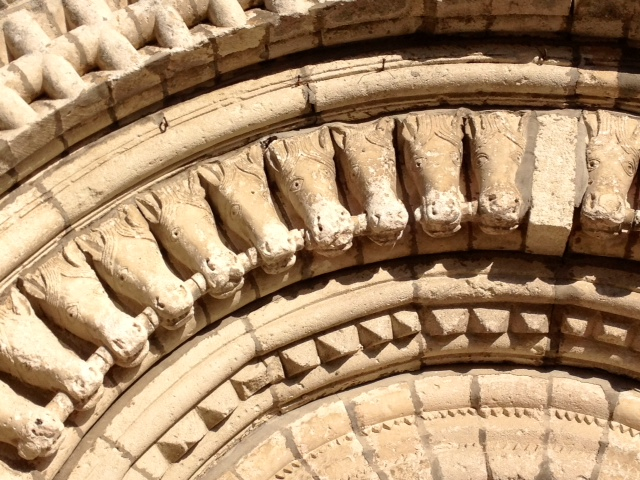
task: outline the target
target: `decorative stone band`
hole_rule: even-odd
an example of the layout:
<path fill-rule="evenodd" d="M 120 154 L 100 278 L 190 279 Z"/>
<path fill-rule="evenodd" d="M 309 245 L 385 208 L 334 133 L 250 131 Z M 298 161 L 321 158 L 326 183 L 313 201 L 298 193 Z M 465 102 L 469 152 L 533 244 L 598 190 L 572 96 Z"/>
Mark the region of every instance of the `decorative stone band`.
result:
<path fill-rule="evenodd" d="M 181 329 L 194 319 L 194 303 L 207 292 L 220 301 L 219 310 L 254 298 L 244 277 L 268 274 L 271 291 L 299 278 L 347 267 L 360 248 L 369 253 L 362 263 L 421 253 L 469 248 L 469 236 L 477 237 L 471 248 L 520 250 L 549 255 L 563 255 L 570 240 L 576 201 L 585 196 L 581 214 L 586 232 L 617 237 L 634 215 L 627 198 L 638 161 L 635 117 L 603 111 L 589 112 L 472 111 L 461 109 L 428 111 L 388 117 L 356 125 L 339 123 L 267 138 L 221 157 L 207 159 L 127 200 L 89 228 L 69 236 L 64 247 L 21 276 L 19 284 L 27 298 L 12 286 L 0 312 L 0 369 L 19 381 L 56 394 L 47 409 L 57 422 L 57 431 L 45 433 L 16 424 L 4 433 L 0 429 L 0 439 L 15 444 L 26 459 L 52 452 L 61 424 L 73 409 L 89 409 L 98 402 L 104 377 L 114 363 L 126 368 L 140 365 L 149 353 L 148 338 L 160 324 L 167 330 Z M 66 349 L 41 318 L 98 348 L 85 362 L 77 352 Z M 304 265 L 311 254 L 322 267 L 316 270 Z M 589 169 L 589 184 L 586 190 L 582 176 Z M 527 217 L 526 237 L 520 227 Z"/>
<path fill-rule="evenodd" d="M 542 22 L 535 31 L 565 32 L 568 18 L 572 19 L 571 0 L 558 1 L 554 7 L 541 12 L 514 4 L 505 9 L 488 6 L 474 7 L 460 16 L 458 3 L 451 1 L 441 2 L 426 11 L 423 0 L 402 0 L 384 8 L 370 1 L 346 1 L 334 5 L 314 0 L 269 0 L 262 2 L 247 0 L 218 0 L 172 1 L 142 0 L 115 6 L 107 0 L 48 0 L 35 5 L 25 1 L 22 9 L 14 7 L 8 13 L 0 12 L 0 22 L 6 41 L 0 48 L 0 60 L 4 65 L 0 72 L 3 93 L 0 105 L 0 128 L 15 129 L 38 120 L 39 116 L 28 104 L 44 93 L 51 99 L 74 99 L 88 87 L 80 76 L 96 68 L 107 71 L 129 71 L 138 69 L 148 62 L 147 55 L 138 50 L 156 41 L 161 51 L 194 49 L 209 38 L 220 44 L 223 57 L 225 49 L 232 52 L 244 49 L 235 43 L 244 38 L 256 47 L 263 42 L 267 30 L 272 30 L 275 51 L 279 42 L 293 37 L 308 48 L 309 40 L 320 34 L 326 37 L 332 33 L 335 39 L 324 38 L 324 44 L 344 43 L 339 31 L 353 24 L 382 22 L 382 26 L 404 17 L 403 25 L 385 34 L 412 33 L 420 29 L 423 17 L 444 23 L 439 28 L 444 33 L 453 33 L 462 17 L 484 15 L 486 19 L 474 27 L 480 31 L 486 28 L 488 17 L 506 17 L 510 15 L 539 18 Z M 586 24 L 592 15 L 581 3 L 576 16 L 576 34 L 593 34 Z M 189 29 L 206 22 L 218 28 Z M 523 34 L 522 25 L 517 31 L 514 23 L 502 27 Z M 315 32 L 315 24 L 322 24 L 327 32 Z M 285 42 L 283 53 L 297 50 Z M 629 21 L 620 11 L 619 22 Z M 243 10 L 255 6 L 266 7 L 261 9 Z M 292 23 L 290 16 L 299 17 Z"/>
<path fill-rule="evenodd" d="M 91 445 L 69 462 L 58 476 L 72 480 L 82 480 L 108 468 L 113 479 L 127 478 L 146 471 L 156 478 L 189 480 L 210 466 L 218 476 L 232 463 L 224 460 L 237 442 L 247 445 L 249 433 L 282 412 L 315 410 L 300 406 L 339 391 L 339 399 L 353 398 L 345 389 L 399 373 L 416 371 L 463 362 L 510 362 L 530 367 L 575 366 L 603 369 L 639 379 L 640 338 L 637 283 L 639 274 L 563 260 L 477 253 L 394 261 L 331 275 L 330 279 L 315 279 L 283 291 L 259 308 L 235 317 L 198 337 L 196 342 L 173 353 L 149 387 L 128 390 L 92 430 Z M 585 455 L 574 467 L 591 471 L 599 461 L 598 448 L 607 449 L 604 470 L 614 469 L 618 453 L 632 458 L 640 449 L 638 402 L 640 395 L 627 385 L 611 390 L 591 372 L 581 385 L 556 372 L 551 375 L 508 373 L 477 379 L 482 388 L 460 371 L 422 382 L 424 407 L 416 410 L 410 401 L 405 415 L 419 415 L 428 430 L 442 428 L 443 441 L 453 441 L 446 421 L 465 423 L 477 440 L 479 427 L 507 436 L 511 426 L 535 431 L 579 429 L 580 443 L 560 434 L 541 440 L 532 452 L 563 451 L 562 459 L 549 455 L 551 464 L 558 468 L 573 455 Z M 384 408 L 382 402 L 355 434 L 374 435 L 395 428 L 391 417 L 380 418 L 406 403 L 391 402 Z M 206 296 L 196 314 L 196 321 L 205 326 L 214 320 L 216 300 Z M 167 348 L 179 341 L 179 332 L 158 330 L 158 340 Z M 263 462 L 263 467 L 279 475 L 277 461 Z M 319 433 L 312 441 L 321 444 L 330 439 Z M 245 478 L 271 478 L 268 473 L 251 475 Z M 273 431 L 284 431 L 280 417 Z M 463 461 L 457 451 L 453 465 Z M 536 469 L 542 462 L 534 462 L 528 466 Z M 616 450 L 625 439 L 623 452 Z"/>
<path fill-rule="evenodd" d="M 480 34 L 547 36 L 554 33 L 564 39 L 573 35 L 579 41 L 592 36 L 638 41 L 632 6 L 622 8 L 619 0 L 608 0 L 604 2 L 560 0 L 541 9 L 529 0 L 486 2 L 399 0 L 384 5 L 371 0 L 346 0 L 338 2 L 303 0 L 238 1 L 234 0 L 142 0 L 132 3 L 107 0 L 34 0 L 19 3 L 0 13 L 0 64 L 0 160 L 0 192 L 8 188 L 82 140 L 112 124 L 129 123 L 133 116 L 198 86 L 211 87 L 221 75 L 243 67 L 324 46 L 424 33 L 431 35 Z M 456 78 L 455 86 L 447 80 L 447 87 L 436 95 L 440 101 L 448 101 L 446 94 L 466 84 L 479 105 L 485 100 L 477 89 L 483 83 L 494 81 L 492 94 L 508 90 L 514 105 L 524 105 L 511 96 L 523 93 L 541 103 L 562 107 L 577 100 L 581 106 L 614 106 L 637 112 L 637 74 L 625 71 L 625 64 L 612 65 L 612 57 L 624 58 L 624 53 L 575 44 L 559 47 L 555 41 L 539 47 L 530 47 L 527 55 L 515 54 L 511 44 L 506 54 L 494 55 L 490 44 L 469 51 L 466 60 L 455 47 L 439 49 L 442 63 L 513 63 L 509 68 L 491 75 L 487 69 L 474 73 L 476 66 L 436 77 L 441 80 Z M 376 84 L 387 90 L 397 82 L 388 75 L 402 62 L 414 63 L 414 59 L 401 58 L 392 53 L 356 70 L 368 76 L 361 87 L 373 100 Z M 314 86 L 316 80 L 303 69 L 294 74 L 291 84 Z M 425 88 L 433 92 L 434 84 Z"/>
<path fill-rule="evenodd" d="M 604 477 L 633 478 L 639 473 L 633 457 L 638 452 L 638 429 L 608 419 L 625 417 L 640 399 L 638 393 L 610 382 L 571 375 L 561 371 L 542 373 L 532 369 L 515 369 L 507 373 L 487 368 L 483 369 L 398 375 L 392 381 L 380 382 L 325 398 L 301 410 L 287 413 L 277 420 L 279 429 L 268 431 L 270 422 L 258 427 L 228 451 L 209 460 L 201 470 L 201 478 L 256 480 L 271 478 L 374 478 L 383 473 L 392 478 L 441 478 L 445 479 L 464 478 L 591 478 L 593 473 Z M 154 473 L 158 479 L 161 469 L 150 469 L 150 458 L 136 469 Z M 169 435 L 158 446 L 158 450 L 167 451 Z M 204 413 L 209 402 L 197 411 Z M 191 426 L 198 425 L 190 415 Z"/>

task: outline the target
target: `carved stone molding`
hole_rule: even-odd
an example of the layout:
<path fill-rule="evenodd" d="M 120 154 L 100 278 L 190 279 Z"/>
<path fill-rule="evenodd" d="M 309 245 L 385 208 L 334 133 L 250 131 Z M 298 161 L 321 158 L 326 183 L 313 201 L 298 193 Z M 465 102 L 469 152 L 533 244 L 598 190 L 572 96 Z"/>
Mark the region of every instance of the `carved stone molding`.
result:
<path fill-rule="evenodd" d="M 608 112 L 435 110 L 387 117 L 358 124 L 339 123 L 268 137 L 223 156 L 205 159 L 131 197 L 83 230 L 71 233 L 64 247 L 22 274 L 19 283 L 28 299 L 11 286 L 7 306 L 0 317 L 9 325 L 20 315 L 30 319 L 19 323 L 20 328 L 35 329 L 43 339 L 36 343 L 25 341 L 26 332 L 7 336 L 3 371 L 33 387 L 56 392 L 46 408 L 61 422 L 74 410 L 92 408 L 98 401 L 104 376 L 114 364 L 127 368 L 153 363 L 148 338 L 159 328 L 181 331 L 195 320 L 198 301 L 206 292 L 216 299 L 219 318 L 254 299 L 256 287 L 259 297 L 299 280 L 350 266 L 420 253 L 497 249 L 562 256 L 568 247 L 579 253 L 601 254 L 589 235 L 619 237 L 623 229 L 632 230 L 635 212 L 627 202 L 633 171 L 624 171 L 626 180 L 617 180 L 618 170 L 597 163 L 612 160 L 604 153 L 618 149 L 629 154 L 620 161 L 637 162 L 631 140 L 636 118 Z M 457 327 L 476 333 L 505 333 L 507 317 L 497 322 L 491 309 L 455 317 L 446 312 L 429 329 L 431 335 L 459 333 Z M 328 337 L 313 355 L 295 350 L 283 357 L 284 372 L 300 372 L 362 349 L 356 341 L 352 351 Z M 67 334 L 92 344 L 86 363 L 65 347 L 46 324 L 50 320 Z M 26 434 L 11 434 L 4 437 L 28 457 L 52 453 L 56 434 L 36 448 L 20 446 L 38 442 Z M 415 313 L 391 323 L 392 336 L 420 331 Z M 573 149 L 560 150 L 543 142 L 559 131 L 574 135 Z M 388 338 L 389 327 L 378 326 L 369 332 L 365 344 L 375 345 Z M 582 203 L 581 225 L 573 225 L 575 200 L 583 197 L 592 203 Z M 600 366 L 618 372 L 619 368 L 602 357 Z M 619 200 L 620 207 L 607 209 L 609 196 Z M 590 170 L 586 191 L 580 172 Z M 579 148 L 580 134 L 588 148 Z M 438 290 L 437 302 L 447 295 Z M 524 334 L 532 327 L 524 320 Z M 552 167 L 544 163 L 553 154 Z M 618 215 L 624 203 L 624 218 Z"/>
<path fill-rule="evenodd" d="M 269 431 L 269 423 L 259 426 L 232 449 L 209 462 L 200 477 L 206 479 L 255 480 L 269 478 L 375 478 L 382 473 L 394 478 L 541 478 L 589 478 L 594 472 L 601 477 L 634 477 L 639 473 L 634 459 L 640 445 L 639 432 L 625 414 L 638 403 L 638 393 L 605 381 L 596 381 L 561 371 L 541 373 L 533 369 L 519 369 L 509 372 L 486 369 L 399 375 L 389 380 L 328 397 L 311 405 L 283 415 L 276 430 Z"/>
<path fill-rule="evenodd" d="M 594 367 L 638 378 L 639 335 L 636 291 L 632 291 L 638 274 L 581 263 L 544 262 L 513 255 L 490 256 L 477 254 L 425 258 L 422 262 L 397 261 L 316 279 L 283 291 L 264 306 L 234 317 L 196 342 L 185 357 L 183 348 L 175 352 L 166 368 L 155 377 L 153 385 L 124 393 L 116 415 L 98 421 L 92 430 L 99 446 L 76 457 L 59 475 L 75 480 L 95 474 L 108 466 L 116 479 L 145 470 L 158 478 L 191 478 L 211 465 L 214 477 L 223 474 L 230 447 L 246 445 L 247 434 L 280 412 L 316 410 L 302 406 L 335 392 L 402 372 L 410 372 L 463 362 L 515 363 L 529 367 L 541 365 Z M 531 428 L 544 433 L 547 416 L 599 429 L 594 434 L 584 433 L 592 441 L 584 468 L 595 468 L 603 429 L 624 434 L 634 446 L 639 423 L 636 409 L 637 394 L 630 390 L 614 400 L 615 395 L 601 394 L 598 401 L 579 386 L 558 381 L 556 395 L 529 379 L 521 383 L 508 372 L 503 387 L 485 390 L 494 403 L 479 403 L 468 383 L 462 392 L 453 386 L 464 378 L 449 371 L 451 385 L 436 392 L 428 389 L 423 395 L 435 402 L 422 419 L 441 423 L 446 432 L 446 421 L 487 421 L 486 429 L 506 434 L 504 422 L 529 419 Z M 196 311 L 196 322 L 209 325 L 216 300 L 203 298 L 203 308 Z M 557 445 L 568 458 L 583 451 L 568 438 L 556 437 Z M 166 346 L 180 340 L 174 331 L 158 337 Z M 526 402 L 535 398 L 543 403 L 531 418 Z M 452 452 L 451 463 L 463 461 Z M 539 468 L 541 462 L 532 462 L 527 468 Z M 609 455 L 617 456 L 615 442 Z M 457 404 L 458 398 L 466 398 L 466 404 Z M 548 444 L 537 442 L 544 451 Z M 161 416 L 170 409 L 172 416 Z"/>
<path fill-rule="evenodd" d="M 637 472 L 640 341 L 636 262 L 640 256 L 640 208 L 637 182 L 640 82 L 633 58 L 640 36 L 638 7 L 631 0 L 483 1 L 437 0 L 0 0 L 0 335 L 0 477 L 4 480 L 167 479 L 215 478 L 245 480 L 351 476 L 361 478 L 636 478 Z M 506 363 L 523 368 L 471 370 L 459 364 Z M 579 371 L 536 371 L 540 367 L 588 369 L 589 379 Z"/>

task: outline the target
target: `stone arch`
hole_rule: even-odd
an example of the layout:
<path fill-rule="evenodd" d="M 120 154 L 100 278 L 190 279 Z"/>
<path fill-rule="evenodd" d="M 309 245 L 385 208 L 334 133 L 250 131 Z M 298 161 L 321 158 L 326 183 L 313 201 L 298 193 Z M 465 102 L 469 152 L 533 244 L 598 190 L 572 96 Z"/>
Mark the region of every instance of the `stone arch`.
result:
<path fill-rule="evenodd" d="M 234 2 L 69 2 L 19 2 L 2 13 L 0 124 L 2 128 L 2 251 L 2 392 L 17 408 L 3 412 L 2 469 L 10 478 L 187 478 L 212 464 L 231 465 L 236 440 L 309 401 L 397 373 L 468 362 L 513 362 L 531 367 L 528 375 L 551 388 L 568 376 L 538 372 L 540 366 L 579 366 L 637 379 L 637 276 L 634 271 L 637 244 L 637 77 L 617 45 L 601 46 L 603 36 L 635 45 L 635 7 L 611 2 L 556 2 L 543 12 L 526 4 L 399 1 L 383 8 L 376 2 Z M 537 419 L 557 417 L 623 434 L 619 444 L 599 442 L 591 474 L 615 478 L 635 454 L 637 396 L 631 387 L 603 387 L 608 409 L 547 403 L 536 406 Z M 492 417 L 525 414 L 526 406 L 498 399 L 485 423 L 493 429 Z M 501 371 L 459 377 L 474 382 L 513 377 Z M 554 465 L 549 459 L 524 464 L 540 476 Z M 485 403 L 459 407 L 480 422 Z M 442 34 L 494 36 L 442 41 Z M 353 42 L 394 37 L 393 42 L 360 46 Z M 531 45 L 522 33 L 555 40 Z M 595 384 L 574 379 L 575 393 Z M 435 41 L 427 47 L 415 41 L 422 34 Z"/>

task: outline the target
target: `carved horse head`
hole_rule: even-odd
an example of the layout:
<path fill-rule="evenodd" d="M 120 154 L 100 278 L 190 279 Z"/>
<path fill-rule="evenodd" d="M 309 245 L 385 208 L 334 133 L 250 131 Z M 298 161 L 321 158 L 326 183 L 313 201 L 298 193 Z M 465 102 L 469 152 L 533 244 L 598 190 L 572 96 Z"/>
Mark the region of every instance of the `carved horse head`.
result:
<path fill-rule="evenodd" d="M 597 134 L 591 139 L 587 149 L 587 166 L 589 174 L 589 183 L 584 196 L 581 213 L 581 225 L 583 230 L 593 235 L 610 234 L 619 233 L 626 216 L 628 206 L 627 195 L 638 167 L 638 162 L 640 155 L 640 121 L 624 116 L 619 116 L 603 111 L 597 111 L 598 125 Z"/>
<path fill-rule="evenodd" d="M 210 294 L 218 298 L 229 297 L 244 285 L 244 268 L 234 253 L 226 247 L 220 238 L 211 209 L 205 198 L 205 192 L 200 184 L 197 172 L 193 169 L 187 174 L 173 179 L 163 185 L 137 197 L 136 201 L 140 210 L 149 222 L 154 234 L 166 249 L 191 270 L 199 272 L 205 277 Z"/>
<path fill-rule="evenodd" d="M 457 114 L 413 114 L 406 117 L 400 125 L 400 141 L 403 148 L 405 166 L 413 181 L 421 197 L 421 206 L 415 210 L 415 217 L 421 224 L 424 231 L 432 237 L 445 237 L 453 234 L 461 228 L 463 195 L 460 189 L 460 176 L 463 154 L 463 120 L 462 115 Z"/>
<path fill-rule="evenodd" d="M 383 245 L 396 242 L 402 235 L 408 221 L 408 213 L 403 203 L 399 200 L 396 190 L 397 178 L 395 152 L 393 142 L 394 122 L 393 118 L 384 118 L 375 122 L 357 126 L 337 125 L 331 127 L 331 132 L 337 147 L 338 159 L 342 166 L 350 189 L 365 211 L 369 238 L 376 243 Z"/>
<path fill-rule="evenodd" d="M 280 219 L 271 198 L 264 169 L 263 153 L 260 145 L 254 145 L 239 154 L 224 160 L 201 166 L 197 171 L 210 187 L 208 190 L 212 201 L 225 227 L 232 231 L 256 248 L 263 261 L 262 269 L 269 273 L 277 273 L 288 269 L 295 264 L 297 247 L 295 236 Z"/>
<path fill-rule="evenodd" d="M 479 182 L 480 192 L 478 207 L 480 227 L 486 234 L 502 234 L 518 228 L 529 206 L 517 183 L 517 176 L 524 154 L 526 142 L 522 132 L 523 116 L 517 113 L 503 112 L 483 112 L 474 114 L 470 118 L 470 125 L 472 136 L 472 160 L 475 174 Z"/>
<path fill-rule="evenodd" d="M 58 339 L 36 314 L 28 300 L 13 286 L 9 294 L 0 305 L 0 369 L 24 382 L 44 389 L 63 392 L 78 402 L 84 403 L 99 398 L 102 392 L 103 374 L 96 368 L 81 359 L 76 353 L 62 345 Z"/>
<path fill-rule="evenodd" d="M 334 151 L 329 130 L 326 126 L 312 132 L 274 141 L 269 146 L 266 153 L 270 172 L 273 176 L 280 190 L 292 204 L 296 212 L 303 220 L 306 227 L 310 247 L 325 255 L 339 253 L 351 247 L 353 238 L 354 228 L 349 212 L 341 205 L 338 195 L 335 166 L 333 159 Z"/>
<path fill-rule="evenodd" d="M 108 283 L 115 292 L 130 298 L 144 306 L 153 308 L 163 320 L 163 325 L 168 328 L 177 328 L 187 319 L 193 305 L 193 296 L 183 284 L 168 268 L 143 216 L 134 205 L 124 205 L 117 208 L 115 216 L 107 220 L 87 234 L 82 235 L 76 239 L 78 247 L 93 258 L 95 268 L 99 276 Z"/>
<path fill-rule="evenodd" d="M 109 297 L 95 273 L 88 264 L 83 254 L 74 243 L 70 243 L 63 250 L 37 269 L 34 273 L 25 275 L 22 283 L 24 290 L 33 297 L 37 298 L 44 312 L 59 325 L 79 337 L 100 346 L 105 346 L 113 355 L 117 363 L 123 366 L 132 366 L 142 360 L 149 348 L 147 331 L 139 322 L 116 307 Z"/>
<path fill-rule="evenodd" d="M 0 405 L 0 441 L 14 445 L 18 450 L 19 455 L 25 459 L 30 460 L 53 453 L 58 439 L 64 429 L 64 424 L 53 413 L 42 407 L 31 402 L 15 392 L 11 387 L 0 381 L 0 397 L 2 401 Z"/>

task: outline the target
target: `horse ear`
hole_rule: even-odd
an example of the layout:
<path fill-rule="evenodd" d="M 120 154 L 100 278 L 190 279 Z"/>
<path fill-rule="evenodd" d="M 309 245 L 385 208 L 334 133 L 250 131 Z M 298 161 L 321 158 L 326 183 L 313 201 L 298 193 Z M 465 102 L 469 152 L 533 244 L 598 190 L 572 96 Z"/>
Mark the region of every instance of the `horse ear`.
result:
<path fill-rule="evenodd" d="M 150 192 L 146 192 L 139 195 L 135 198 L 136 205 L 145 218 L 151 223 L 156 224 L 160 222 L 161 214 L 161 202 L 157 196 Z"/>
<path fill-rule="evenodd" d="M 333 152 L 333 145 L 331 139 L 331 133 L 328 127 L 324 126 L 319 129 L 319 133 L 318 137 L 319 141 L 319 145 L 324 151 L 329 152 Z"/>
<path fill-rule="evenodd" d="M 270 144 L 266 151 L 265 155 L 267 164 L 269 168 L 276 172 L 280 173 L 282 170 L 283 162 L 283 158 L 286 158 L 286 151 L 285 142 L 281 141 L 277 141 Z"/>
<path fill-rule="evenodd" d="M 34 315 L 33 309 L 27 298 L 19 292 L 19 290 L 15 287 L 10 288 L 10 299 L 12 306 L 12 310 L 14 314 L 22 316 L 25 315 Z"/>
<path fill-rule="evenodd" d="M 148 224 L 145 220 L 144 216 L 140 212 L 134 205 L 130 205 L 126 204 L 119 207 L 118 210 L 118 216 L 123 220 L 130 226 L 135 229 L 141 228 L 146 229 L 148 228 Z"/>
<path fill-rule="evenodd" d="M 376 128 L 380 130 L 385 133 L 392 132 L 395 125 L 395 122 L 393 118 L 387 117 L 385 117 L 381 119 L 376 123 Z"/>
<path fill-rule="evenodd" d="M 77 268 L 81 267 L 86 265 L 86 259 L 83 253 L 78 247 L 76 243 L 70 242 L 63 248 L 62 253 L 63 257 L 68 263 Z"/>
<path fill-rule="evenodd" d="M 104 250 L 105 244 L 103 236 L 98 231 L 94 231 L 90 233 L 81 235 L 75 238 L 75 242 L 82 251 L 91 256 L 93 260 L 98 261 L 102 258 L 102 254 Z"/>
<path fill-rule="evenodd" d="M 465 113 L 463 109 L 458 109 L 455 114 L 456 115 L 453 115 L 451 120 L 452 122 L 452 126 L 459 128 L 462 128 L 464 121 L 465 117 Z"/>
<path fill-rule="evenodd" d="M 339 148 L 344 149 L 345 147 L 346 134 L 346 130 L 340 126 L 336 125 L 331 127 L 331 134 L 334 141 Z"/>
<path fill-rule="evenodd" d="M 259 144 L 255 144 L 250 147 L 246 153 L 247 159 L 250 163 L 260 167 L 262 169 L 264 169 L 264 152 L 262 148 Z"/>
<path fill-rule="evenodd" d="M 46 283 L 44 278 L 40 272 L 36 270 L 36 272 L 32 274 L 28 274 L 22 277 L 22 285 L 24 290 L 30 295 L 43 301 L 46 297 Z"/>
<path fill-rule="evenodd" d="M 215 162 L 210 164 L 204 165 L 197 169 L 198 175 L 202 178 L 209 184 L 215 187 L 219 187 L 223 183 L 225 175 L 223 170 L 219 162 Z"/>
<path fill-rule="evenodd" d="M 187 173 L 187 183 L 190 193 L 199 192 L 204 192 L 196 169 L 190 169 Z M 203 196 L 203 193 L 200 193 L 200 196 Z"/>
<path fill-rule="evenodd" d="M 518 124 L 518 132 L 523 133 L 531 117 L 532 113 L 532 112 L 528 111 L 524 113 L 523 113 Z"/>
<path fill-rule="evenodd" d="M 405 140 L 410 142 L 414 140 L 417 135 L 418 131 L 418 117 L 415 115 L 408 115 L 402 122 L 399 129 L 401 137 Z"/>

